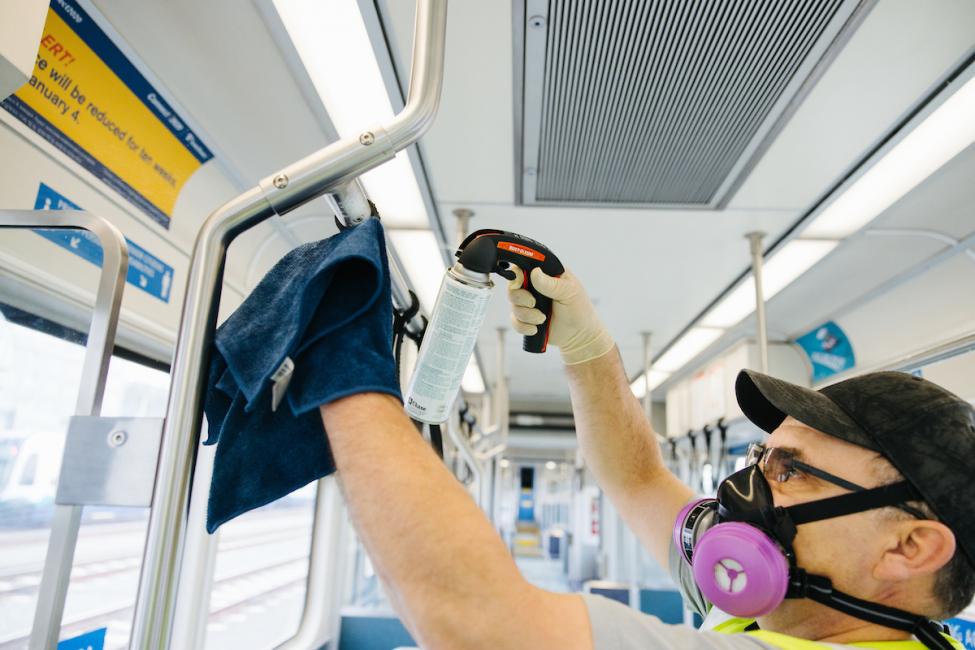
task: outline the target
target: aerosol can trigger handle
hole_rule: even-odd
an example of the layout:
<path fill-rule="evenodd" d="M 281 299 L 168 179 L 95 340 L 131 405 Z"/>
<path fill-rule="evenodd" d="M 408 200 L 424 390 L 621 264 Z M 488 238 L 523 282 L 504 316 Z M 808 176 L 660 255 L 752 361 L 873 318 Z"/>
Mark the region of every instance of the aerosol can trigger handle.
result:
<path fill-rule="evenodd" d="M 524 276 L 524 286 L 536 299 L 536 307 L 546 315 L 546 322 L 539 327 L 536 334 L 524 337 L 523 350 L 533 353 L 542 353 L 546 351 L 551 324 L 552 308 L 552 299 L 543 295 L 532 286 L 530 276 L 532 269 L 538 267 L 548 275 L 557 277 L 564 273 L 564 267 L 552 251 L 539 242 L 515 233 L 497 230 L 479 230 L 467 237 L 456 252 L 457 259 L 464 267 L 472 271 L 484 273 L 497 273 L 510 279 L 509 263 L 522 268 Z"/>

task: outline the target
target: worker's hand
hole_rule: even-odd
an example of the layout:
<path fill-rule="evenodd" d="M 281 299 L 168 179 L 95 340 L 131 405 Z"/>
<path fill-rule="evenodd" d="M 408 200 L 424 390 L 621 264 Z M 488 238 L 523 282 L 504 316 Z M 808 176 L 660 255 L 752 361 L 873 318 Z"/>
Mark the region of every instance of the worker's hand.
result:
<path fill-rule="evenodd" d="M 549 344 L 559 347 L 564 363 L 572 365 L 586 362 L 606 354 L 615 344 L 599 320 L 591 303 L 581 284 L 568 269 L 559 277 L 548 276 L 539 268 L 534 268 L 530 277 L 531 283 L 538 292 L 553 299 L 551 327 L 548 340 Z M 514 329 L 523 336 L 532 336 L 545 321 L 545 315 L 535 307 L 535 297 L 526 289 L 522 288 L 524 283 L 524 272 L 518 267 L 512 264 L 510 269 L 517 276 L 508 284 L 508 297 L 512 305 L 512 321 Z"/>

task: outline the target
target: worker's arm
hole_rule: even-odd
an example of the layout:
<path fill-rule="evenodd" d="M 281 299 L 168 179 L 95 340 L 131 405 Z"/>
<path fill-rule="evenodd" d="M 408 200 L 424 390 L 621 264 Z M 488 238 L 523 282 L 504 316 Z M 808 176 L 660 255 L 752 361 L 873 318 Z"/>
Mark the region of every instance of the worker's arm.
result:
<path fill-rule="evenodd" d="M 656 437 L 639 403 L 632 393 L 617 350 L 615 346 L 610 352 L 585 363 L 566 366 L 577 435 L 584 456 L 599 484 L 609 497 L 623 518 L 662 567 L 667 568 L 670 542 L 677 513 L 693 496 L 693 492 L 665 467 Z"/>
<path fill-rule="evenodd" d="M 569 382 L 576 431 L 583 454 L 597 481 L 643 544 L 663 567 L 667 567 L 670 541 L 677 512 L 693 497 L 693 492 L 666 468 L 651 425 L 632 392 L 616 347 L 598 318 L 581 284 L 570 272 L 553 279 L 535 268 L 530 279 L 537 290 L 554 299 L 549 343 L 560 348 Z M 534 298 L 522 287 L 520 269 L 515 268 L 516 278 L 509 285 L 509 299 L 512 303 L 512 320 L 515 330 L 524 335 L 533 334 L 546 318 L 534 305 Z"/>
<path fill-rule="evenodd" d="M 580 596 L 555 594 L 533 587 L 522 577 L 504 544 L 472 499 L 417 433 L 396 399 L 384 394 L 366 393 L 341 399 L 320 408 L 349 512 L 357 531 L 379 575 L 419 644 L 428 650 L 464 648 L 550 648 L 590 650 L 592 646 L 587 612 Z"/>

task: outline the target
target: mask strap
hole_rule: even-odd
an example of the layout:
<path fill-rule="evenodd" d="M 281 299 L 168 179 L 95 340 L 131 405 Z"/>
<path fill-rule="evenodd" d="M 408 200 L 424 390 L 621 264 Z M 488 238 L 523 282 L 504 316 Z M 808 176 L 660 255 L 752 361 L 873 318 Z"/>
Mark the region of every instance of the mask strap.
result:
<path fill-rule="evenodd" d="M 950 650 L 954 647 L 944 635 L 948 631 L 944 626 L 925 617 L 881 604 L 865 601 L 834 589 L 829 578 L 822 576 L 808 574 L 800 569 L 795 569 L 791 572 L 788 598 L 807 598 L 853 617 L 886 627 L 911 632 L 930 650 Z"/>
<path fill-rule="evenodd" d="M 857 513 L 881 507 L 886 507 L 921 498 L 911 484 L 905 481 L 895 483 L 783 508 L 795 525 Z"/>

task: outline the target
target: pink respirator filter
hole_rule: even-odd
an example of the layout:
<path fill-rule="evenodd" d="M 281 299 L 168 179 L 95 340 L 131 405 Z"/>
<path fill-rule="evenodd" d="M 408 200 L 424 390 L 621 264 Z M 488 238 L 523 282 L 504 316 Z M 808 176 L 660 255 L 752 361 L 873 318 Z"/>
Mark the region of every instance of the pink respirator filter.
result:
<path fill-rule="evenodd" d="M 736 617 L 754 618 L 768 614 L 776 608 L 785 597 L 788 586 L 789 568 L 787 560 L 778 545 L 768 536 L 753 526 L 736 522 L 721 523 L 704 532 L 694 548 L 692 568 L 695 580 L 705 598 L 723 611 Z"/>

